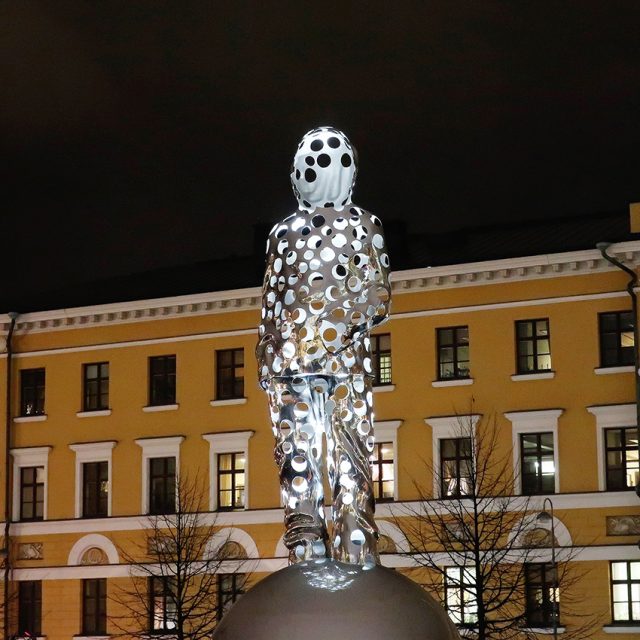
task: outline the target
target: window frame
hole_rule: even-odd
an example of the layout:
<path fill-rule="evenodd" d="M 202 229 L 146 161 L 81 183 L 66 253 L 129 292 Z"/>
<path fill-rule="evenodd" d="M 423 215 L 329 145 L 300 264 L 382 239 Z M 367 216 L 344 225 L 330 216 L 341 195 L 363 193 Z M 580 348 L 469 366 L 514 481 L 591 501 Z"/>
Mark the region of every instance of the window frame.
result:
<path fill-rule="evenodd" d="M 370 334 L 371 348 L 371 355 L 373 363 L 373 369 L 374 375 L 373 386 L 384 386 L 393 384 L 392 352 L 391 339 L 391 333 Z M 389 366 L 384 369 L 388 369 L 388 380 L 382 380 L 381 371 L 381 359 L 388 356 L 389 362 Z M 381 349 L 380 344 L 381 340 L 387 338 L 389 343 L 388 349 Z"/>
<path fill-rule="evenodd" d="M 81 580 L 81 635 L 88 637 L 95 636 L 103 636 L 107 635 L 107 578 L 90 578 Z M 90 614 L 88 610 L 90 602 L 94 602 L 94 611 Z M 88 593 L 87 587 L 96 586 L 95 593 Z"/>
<path fill-rule="evenodd" d="M 477 590 L 477 583 L 465 582 L 466 573 L 475 574 L 475 567 L 469 566 L 457 566 L 452 566 L 444 567 L 444 607 L 452 621 L 458 628 L 474 628 L 477 624 L 477 605 L 478 601 Z M 474 599 L 476 608 L 475 619 L 473 622 L 464 622 L 465 614 L 466 604 L 464 596 L 470 592 Z M 451 607 L 449 603 L 449 592 L 457 593 L 458 598 L 460 603 L 460 607 Z M 450 578 L 449 573 L 450 568 L 459 571 L 459 578 Z M 452 610 L 459 611 L 460 622 L 456 622 L 451 615 Z"/>
<path fill-rule="evenodd" d="M 556 493 L 556 465 L 555 436 L 553 431 L 548 431 L 543 430 L 539 431 L 519 432 L 520 456 L 520 479 L 521 483 L 520 494 L 529 496 L 540 495 L 551 495 Z M 543 458 L 541 438 L 545 435 L 551 435 L 552 451 L 551 457 L 554 465 L 553 480 L 553 489 L 550 491 L 543 491 L 542 457 Z M 535 489 L 527 491 L 525 491 L 525 477 L 533 474 L 525 474 L 525 458 L 535 457 L 539 466 L 539 473 L 535 474 Z M 524 439 L 532 436 L 536 436 L 536 442 L 535 453 L 529 453 L 525 455 Z"/>
<path fill-rule="evenodd" d="M 46 415 L 45 411 L 46 393 L 46 367 L 36 367 L 38 368 L 20 369 L 20 417 L 42 416 Z M 27 410 L 28 401 L 27 400 L 27 390 L 34 395 L 34 400 L 35 410 L 29 413 Z M 28 377 L 34 377 L 42 375 L 42 380 L 28 381 Z"/>
<path fill-rule="evenodd" d="M 631 316 L 631 322 L 632 332 L 634 327 L 633 310 L 622 310 L 620 311 L 607 311 L 598 313 L 598 329 L 599 365 L 601 369 L 616 367 L 635 366 L 635 361 L 634 346 L 626 347 L 621 347 L 621 337 L 624 332 L 621 328 L 621 317 L 626 314 Z M 604 352 L 609 349 L 604 349 L 603 340 L 603 335 L 613 334 L 617 336 L 616 343 L 616 357 L 614 363 L 605 364 Z M 607 331 L 603 331 L 603 322 L 605 316 L 615 316 L 616 320 L 616 328 L 615 332 Z M 623 352 L 623 349 L 629 349 L 632 356 L 630 362 L 624 362 L 623 353 L 630 353 L 628 352 Z"/>
<path fill-rule="evenodd" d="M 109 516 L 110 480 L 109 460 L 97 460 L 95 461 L 86 461 L 81 463 L 82 487 L 82 518 L 100 518 Z M 89 495 L 86 473 L 88 465 L 100 465 L 96 474 L 95 487 L 93 491 L 93 495 Z M 100 489 L 102 482 L 106 482 L 107 486 L 106 494 L 104 497 L 104 505 L 101 505 L 102 498 Z M 106 476 L 103 481 L 101 472 L 104 470 Z M 86 508 L 92 504 L 92 509 Z M 93 513 L 88 512 L 93 511 Z"/>
<path fill-rule="evenodd" d="M 395 449 L 394 442 L 390 440 L 388 441 L 380 439 L 376 439 L 374 443 L 374 449 L 369 458 L 369 464 L 371 468 L 372 482 L 374 492 L 374 496 L 376 503 L 394 502 L 395 497 L 396 488 L 395 485 L 395 469 L 396 463 L 395 458 L 396 454 Z M 390 497 L 382 497 L 383 493 L 383 487 L 384 483 L 390 480 L 383 480 L 383 473 L 384 467 L 391 465 L 391 473 L 392 477 L 391 481 L 393 485 L 393 495 Z M 382 458 L 382 449 L 383 445 L 391 445 L 392 455 L 391 459 Z M 378 479 L 375 481 L 373 470 L 375 465 L 378 469 Z M 376 458 L 372 459 L 375 454 Z"/>
<path fill-rule="evenodd" d="M 29 581 L 19 581 L 18 592 L 18 637 L 24 637 L 28 633 L 35 637 L 42 636 L 42 580 L 31 580 Z M 29 587 L 31 592 L 27 593 Z M 26 598 L 27 602 L 23 602 Z"/>
<path fill-rule="evenodd" d="M 457 326 L 436 327 L 436 381 L 465 380 L 471 378 L 470 365 L 470 334 L 469 325 L 455 325 Z M 444 362 L 441 357 L 441 350 L 445 348 L 453 348 L 453 360 Z M 452 376 L 442 376 L 442 365 L 453 363 L 454 373 Z M 444 331 L 453 331 L 453 343 L 443 343 L 442 335 Z M 466 345 L 468 350 L 468 360 L 460 360 L 458 350 Z M 466 330 L 467 335 L 467 339 L 466 343 L 459 341 L 458 334 L 459 330 Z M 468 365 L 466 374 L 461 374 L 459 364 L 465 361 Z"/>
<path fill-rule="evenodd" d="M 242 451 L 235 451 L 231 452 L 217 453 L 217 479 L 218 495 L 217 497 L 218 511 L 237 511 L 246 509 L 246 501 L 245 496 L 247 480 L 246 472 L 247 462 L 246 454 Z M 241 490 L 243 498 L 243 505 L 237 505 L 235 499 L 235 494 L 237 490 L 236 483 L 236 476 L 240 474 L 244 475 L 244 485 Z M 221 469 L 220 460 L 221 456 L 231 456 L 231 469 Z M 231 489 L 221 489 L 221 480 L 222 476 L 231 476 Z M 222 493 L 231 493 L 231 506 L 221 506 L 221 497 Z M 236 468 L 235 464 L 238 456 L 244 457 L 244 466 L 242 469 Z"/>
<path fill-rule="evenodd" d="M 245 587 L 247 582 L 247 575 L 244 573 L 219 573 L 217 576 L 217 588 L 216 617 L 219 622 L 224 615 L 227 608 L 236 602 L 238 598 L 246 593 Z M 231 589 L 224 589 L 224 581 L 231 579 Z M 230 595 L 232 598 L 223 600 L 224 595 Z M 238 584 L 238 577 L 241 581 L 241 584 Z"/>
<path fill-rule="evenodd" d="M 42 447 L 28 447 L 11 449 L 10 453 L 13 459 L 12 490 L 12 520 L 20 523 L 21 503 L 20 487 L 21 469 L 24 467 L 44 467 L 44 493 L 43 520 L 47 520 L 48 506 L 48 456 L 52 446 L 46 446 Z"/>
<path fill-rule="evenodd" d="M 546 369 L 538 367 L 538 358 L 548 354 L 550 365 L 552 365 L 552 358 L 549 317 L 544 318 L 540 318 L 516 320 L 514 325 L 515 335 L 516 375 L 527 375 L 545 373 L 551 373 L 553 370 L 552 366 Z M 531 356 L 521 356 L 519 347 L 521 343 L 528 343 L 532 342 L 533 352 Z M 532 333 L 531 337 L 520 337 L 519 332 L 519 327 L 528 324 L 532 324 Z M 535 365 L 533 369 L 526 369 L 521 366 L 521 358 L 533 357 Z M 547 332 L 546 337 L 537 337 L 537 323 L 546 321 L 546 328 Z M 542 353 L 538 351 L 538 342 L 542 340 L 547 340 L 549 347 L 548 353 Z"/>
<path fill-rule="evenodd" d="M 461 466 L 461 462 L 468 460 L 472 465 L 473 461 L 473 439 L 468 436 L 457 436 L 459 437 L 442 438 L 440 442 L 439 474 L 440 480 L 440 499 L 457 499 L 470 496 L 471 494 L 461 492 L 461 484 L 462 476 L 460 472 Z M 456 469 L 457 491 L 451 494 L 447 494 L 445 488 L 445 479 L 443 471 L 443 463 L 449 461 L 456 461 Z M 455 455 L 452 457 L 445 457 L 443 450 L 443 442 L 455 442 Z M 468 456 L 461 456 L 461 445 L 462 441 L 469 441 L 469 452 Z"/>
<path fill-rule="evenodd" d="M 529 628 L 545 628 L 558 627 L 562 626 L 560 620 L 560 605 L 558 575 L 557 577 L 558 568 L 550 562 L 538 562 L 536 563 L 525 563 L 525 619 Z M 534 610 L 530 608 L 531 592 L 536 589 L 542 590 L 542 603 Z M 530 579 L 530 572 L 536 568 L 543 576 L 541 582 L 532 582 Z M 531 616 L 538 612 L 542 612 L 542 616 L 540 620 L 533 620 Z M 550 581 L 545 580 L 549 571 L 554 572 Z M 556 593 L 555 603 L 553 595 L 554 589 Z M 553 619 L 554 615 L 556 618 L 555 623 Z M 554 604 L 556 609 L 554 612 Z"/>
<path fill-rule="evenodd" d="M 177 501 L 177 460 L 175 456 L 155 456 L 149 457 L 147 461 L 148 469 L 148 515 L 170 515 L 176 513 Z M 154 496 L 154 480 L 161 479 L 163 487 L 161 496 Z M 154 474 L 154 465 L 163 460 L 163 466 L 160 474 Z M 170 472 L 171 461 L 173 461 L 173 473 Z M 169 501 L 172 497 L 172 507 Z"/>
<path fill-rule="evenodd" d="M 22 466 L 19 470 L 20 483 L 19 488 L 19 522 L 38 522 L 44 520 L 44 508 L 46 488 L 46 472 L 44 465 L 36 465 L 34 466 Z M 30 503 L 34 515 L 30 517 L 25 517 L 24 512 L 25 505 L 24 492 L 29 486 L 33 492 L 33 497 Z M 34 475 L 33 482 L 25 482 L 24 475 L 26 471 L 33 471 Z M 42 474 L 45 478 L 42 482 L 38 482 L 37 478 L 38 474 L 38 469 L 42 469 Z M 38 487 L 42 486 L 42 500 L 38 500 Z M 38 517 L 37 513 L 39 504 L 42 504 L 42 515 Z"/>
<path fill-rule="evenodd" d="M 607 436 L 609 432 L 620 431 L 622 435 L 621 440 L 626 441 L 626 431 L 636 431 L 636 438 L 640 440 L 640 430 L 634 426 L 611 426 L 603 429 L 604 458 L 605 474 L 605 491 L 633 491 L 637 485 L 620 487 L 614 487 L 610 486 L 609 476 L 610 470 L 608 457 L 609 452 L 613 452 L 620 451 L 623 455 L 621 456 L 623 465 L 621 469 L 623 476 L 627 475 L 627 459 L 626 452 L 631 451 L 638 453 L 639 448 L 638 444 L 632 447 L 623 446 L 617 447 L 610 447 L 607 442 Z M 640 459 L 638 465 L 638 481 L 640 481 Z"/>
<path fill-rule="evenodd" d="M 640 578 L 636 579 L 631 579 L 631 564 L 640 564 L 640 560 L 617 560 L 609 562 L 609 568 L 610 598 L 612 624 L 617 625 L 640 625 L 640 613 L 637 618 L 633 618 L 633 609 L 632 586 L 634 584 L 640 585 Z M 625 584 L 627 587 L 627 605 L 629 617 L 625 619 L 616 619 L 615 615 L 614 584 Z M 613 575 L 613 564 L 627 564 L 627 580 L 614 580 Z"/>
<path fill-rule="evenodd" d="M 102 361 L 100 362 L 83 363 L 82 370 L 82 379 L 83 383 L 82 390 L 82 412 L 104 411 L 109 409 L 110 391 L 109 387 L 110 383 L 110 365 L 109 361 Z M 88 369 L 93 366 L 97 366 L 97 377 L 93 378 L 88 378 Z M 97 384 L 97 390 L 96 394 L 90 394 L 88 388 L 88 384 L 95 381 Z M 96 399 L 96 407 L 90 407 L 89 399 L 95 395 Z M 105 394 L 101 390 L 102 383 L 106 381 L 107 390 Z M 102 369 L 105 365 L 107 369 L 106 376 L 102 375 Z M 102 397 L 106 394 L 106 400 Z"/>
<path fill-rule="evenodd" d="M 215 351 L 216 390 L 216 401 L 225 400 L 243 399 L 245 396 L 245 377 L 244 373 L 245 367 L 244 347 L 235 347 L 237 348 L 221 349 Z M 220 355 L 231 353 L 231 365 L 222 365 Z M 232 394 L 223 392 L 222 389 L 225 384 L 231 385 L 232 389 Z M 223 381 L 223 377 L 222 372 L 230 372 L 231 377 L 230 381 Z M 242 353 L 242 364 L 236 362 L 238 352 Z M 240 368 L 243 370 L 242 377 L 236 377 L 236 370 Z M 240 392 L 235 388 L 240 380 L 241 391 Z"/>
<path fill-rule="evenodd" d="M 171 620 L 170 615 L 170 607 L 167 606 L 172 600 L 177 612 L 177 605 L 176 600 L 170 585 L 172 580 L 172 576 L 156 575 L 148 577 L 149 616 L 148 623 L 149 634 L 158 635 L 168 634 L 174 631 L 177 623 L 174 618 L 174 626 L 168 626 Z M 162 605 L 162 626 L 156 627 L 156 609 L 155 611 L 156 598 L 160 598 Z M 160 588 L 156 587 L 160 584 Z"/>
<path fill-rule="evenodd" d="M 167 354 L 165 355 L 149 356 L 148 361 L 148 406 L 152 407 L 159 406 L 169 406 L 177 403 L 177 354 Z M 162 371 L 158 372 L 154 372 L 154 364 L 162 363 Z M 158 378 L 161 382 L 162 388 L 158 391 L 154 383 Z M 167 365 L 173 363 L 171 367 Z"/>

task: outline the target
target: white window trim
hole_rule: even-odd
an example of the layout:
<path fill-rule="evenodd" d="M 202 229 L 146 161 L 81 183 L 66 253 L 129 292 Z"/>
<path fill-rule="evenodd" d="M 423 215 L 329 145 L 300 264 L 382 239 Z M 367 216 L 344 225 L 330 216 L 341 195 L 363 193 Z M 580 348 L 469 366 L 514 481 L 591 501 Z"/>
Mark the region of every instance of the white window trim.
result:
<path fill-rule="evenodd" d="M 399 499 L 398 494 L 398 467 L 399 469 L 398 458 L 397 433 L 399 428 L 403 422 L 402 420 L 394 420 L 390 421 L 375 421 L 374 426 L 375 442 L 391 442 L 393 446 L 394 466 L 394 475 L 393 479 L 394 483 L 394 494 L 393 498 L 396 503 Z"/>
<path fill-rule="evenodd" d="M 461 434 L 467 420 L 471 422 L 471 430 L 475 435 L 475 430 L 478 422 L 481 418 L 481 414 L 462 414 L 451 416 L 425 418 L 424 422 L 432 428 L 432 444 L 433 490 L 434 497 L 440 497 L 440 488 L 438 478 L 439 474 L 440 454 L 440 441 L 443 439 L 465 437 Z"/>
<path fill-rule="evenodd" d="M 534 373 L 528 374 L 517 374 L 511 375 L 511 380 L 517 382 L 524 381 L 528 381 L 548 379 L 553 379 L 555 376 L 555 371 L 547 371 L 545 372 Z"/>
<path fill-rule="evenodd" d="M 108 464 L 108 509 L 107 517 L 112 515 L 112 451 L 118 442 L 114 441 L 103 441 L 101 442 L 74 444 L 69 445 L 70 449 L 75 452 L 75 517 L 79 518 L 83 517 L 82 511 L 83 497 L 83 464 L 91 462 L 101 462 L 106 461 Z"/>
<path fill-rule="evenodd" d="M 20 469 L 26 467 L 36 467 L 40 466 L 44 467 L 45 482 L 44 491 L 43 520 L 47 520 L 48 514 L 48 457 L 52 446 L 45 446 L 43 447 L 28 447 L 11 449 L 10 453 L 13 458 L 13 486 L 12 497 L 13 499 L 12 518 L 14 522 L 20 522 Z"/>
<path fill-rule="evenodd" d="M 172 436 L 168 437 L 159 437 L 143 438 L 135 440 L 135 443 L 142 448 L 142 485 L 141 508 L 141 514 L 148 514 L 149 510 L 149 498 L 148 494 L 149 480 L 149 460 L 154 458 L 171 457 L 175 457 L 176 478 L 178 477 L 180 468 L 180 446 L 185 438 L 184 436 Z M 176 481 L 176 492 L 178 489 L 178 484 Z"/>
<path fill-rule="evenodd" d="M 633 373 L 636 368 L 632 365 L 623 366 L 603 367 L 594 368 L 595 375 L 605 375 L 625 373 Z"/>
<path fill-rule="evenodd" d="M 449 387 L 462 386 L 466 386 L 474 384 L 474 379 L 469 377 L 470 378 L 458 378 L 438 380 L 432 381 L 431 385 L 435 388 Z"/>
<path fill-rule="evenodd" d="M 24 416 L 18 416 L 13 418 L 13 423 L 17 423 L 38 422 L 47 420 L 47 414 L 36 414 L 38 415 Z"/>
<path fill-rule="evenodd" d="M 213 407 L 222 406 L 229 406 L 246 404 L 248 400 L 245 396 L 241 398 L 234 398 L 222 400 L 211 400 L 209 405 Z"/>
<path fill-rule="evenodd" d="M 104 409 L 100 410 L 83 411 L 75 413 L 78 418 L 86 418 L 95 417 L 110 416 L 112 412 L 111 409 Z"/>
<path fill-rule="evenodd" d="M 255 431 L 250 430 L 230 432 L 205 434 L 201 437 L 208 442 L 210 446 L 209 451 L 209 471 L 210 475 L 209 490 L 209 509 L 215 512 L 218 508 L 218 488 L 217 483 L 218 469 L 217 458 L 218 454 L 243 452 L 245 457 L 245 481 L 244 510 L 249 510 L 249 439 L 254 435 Z"/>
<path fill-rule="evenodd" d="M 394 384 L 389 383 L 390 384 L 377 385 L 373 385 L 372 389 L 374 393 L 383 393 L 395 391 L 396 385 Z"/>
<path fill-rule="evenodd" d="M 591 406 L 586 408 L 588 412 L 594 415 L 596 419 L 596 439 L 598 462 L 597 460 L 598 478 L 598 487 L 599 491 L 606 491 L 606 468 L 604 434 L 604 429 L 616 427 L 633 427 L 637 426 L 637 422 L 636 405 L 632 403 L 626 404 Z"/>
<path fill-rule="evenodd" d="M 513 458 L 514 488 L 515 494 L 520 495 L 522 490 L 521 469 L 521 457 L 520 434 L 525 433 L 552 432 L 553 436 L 555 479 L 554 492 L 560 494 L 560 476 L 558 442 L 558 419 L 564 411 L 563 409 L 551 409 L 549 410 L 519 411 L 504 413 L 505 417 L 512 423 L 512 446 Z"/>

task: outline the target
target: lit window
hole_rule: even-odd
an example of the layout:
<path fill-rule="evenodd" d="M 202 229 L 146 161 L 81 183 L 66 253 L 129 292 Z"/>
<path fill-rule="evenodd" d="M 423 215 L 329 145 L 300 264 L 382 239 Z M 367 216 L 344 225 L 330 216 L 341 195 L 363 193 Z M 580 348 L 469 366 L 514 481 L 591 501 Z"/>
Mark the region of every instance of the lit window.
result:
<path fill-rule="evenodd" d="M 634 324 L 632 312 L 628 311 L 599 313 L 600 357 L 600 367 L 626 366 L 634 364 Z"/>
<path fill-rule="evenodd" d="M 543 433 L 520 433 L 522 494 L 524 495 L 546 494 L 555 492 L 554 438 L 552 431 Z"/>
<path fill-rule="evenodd" d="M 169 577 L 163 576 L 154 576 L 149 578 L 150 616 L 150 630 L 153 632 L 165 632 L 174 630 L 176 627 L 176 612 L 177 610 L 175 596 L 175 581 Z"/>
<path fill-rule="evenodd" d="M 20 416 L 44 415 L 45 389 L 45 368 L 38 369 L 27 369 L 21 370 L 20 375 L 21 392 L 20 399 Z"/>
<path fill-rule="evenodd" d="M 19 581 L 18 586 L 18 636 L 23 637 L 36 637 L 42 635 L 41 625 L 42 613 L 42 585 L 41 581 Z"/>
<path fill-rule="evenodd" d="M 618 562 L 611 562 L 611 586 L 612 616 L 614 622 L 640 622 L 640 561 L 620 561 Z"/>
<path fill-rule="evenodd" d="M 391 354 L 391 339 L 390 334 L 385 334 L 371 335 L 371 349 L 374 368 L 374 385 L 387 385 L 392 383 Z"/>
<path fill-rule="evenodd" d="M 394 451 L 392 442 L 375 442 L 374 449 L 370 457 L 370 461 L 374 491 L 374 496 L 376 501 L 380 502 L 393 500 L 394 496 Z"/>
<path fill-rule="evenodd" d="M 218 604 L 217 611 L 219 621 L 233 603 L 243 594 L 245 593 L 246 575 L 237 573 L 233 574 L 220 574 L 217 576 L 218 594 Z"/>
<path fill-rule="evenodd" d="M 106 578 L 99 578 L 97 579 L 86 579 L 82 580 L 82 635 L 87 636 L 106 635 Z"/>
<path fill-rule="evenodd" d="M 108 514 L 108 490 L 109 486 L 108 471 L 108 461 L 100 461 L 98 462 L 90 462 L 82 464 L 82 516 L 86 518 L 99 517 L 106 517 Z"/>
<path fill-rule="evenodd" d="M 468 378 L 470 375 L 469 367 L 470 363 L 469 354 L 469 333 L 468 326 L 457 326 L 459 327 L 437 328 L 437 335 L 438 369 L 437 375 L 439 380 L 456 379 Z"/>
<path fill-rule="evenodd" d="M 446 567 L 445 572 L 445 606 L 451 619 L 455 624 L 463 626 L 472 626 L 477 623 L 477 593 L 475 567 Z"/>
<path fill-rule="evenodd" d="M 243 452 L 218 454 L 218 510 L 224 510 L 243 509 L 245 506 L 245 471 L 246 457 Z"/>
<path fill-rule="evenodd" d="M 244 349 L 241 348 L 237 349 L 216 350 L 216 399 L 220 400 L 240 398 L 244 398 Z"/>
<path fill-rule="evenodd" d="M 557 585 L 556 568 L 551 564 L 537 563 L 525 564 L 526 621 L 530 628 L 549 628 L 554 626 L 554 621 L 559 627 L 559 590 Z"/>
<path fill-rule="evenodd" d="M 165 514 L 170 514 L 175 512 L 176 497 L 176 458 L 170 455 L 169 457 L 149 458 L 149 513 L 154 515 Z"/>
<path fill-rule="evenodd" d="M 45 473 L 44 466 L 36 466 L 32 467 L 20 467 L 20 521 L 32 521 L 43 520 L 44 516 Z"/>
<path fill-rule="evenodd" d="M 441 497 L 454 497 L 468 495 L 472 493 L 471 478 L 471 467 L 472 461 L 471 438 L 452 438 L 440 440 L 440 463 Z"/>
<path fill-rule="evenodd" d="M 606 487 L 608 491 L 633 489 L 637 485 L 639 477 L 639 470 L 638 429 L 633 427 L 605 429 L 606 454 Z"/>
<path fill-rule="evenodd" d="M 89 411 L 104 410 L 109 408 L 109 362 L 96 363 L 84 364 L 83 369 L 83 411 Z"/>
<path fill-rule="evenodd" d="M 551 370 L 551 360 L 549 326 L 548 319 L 537 319 L 535 320 L 524 320 L 516 322 L 517 360 L 517 374 L 526 374 Z"/>

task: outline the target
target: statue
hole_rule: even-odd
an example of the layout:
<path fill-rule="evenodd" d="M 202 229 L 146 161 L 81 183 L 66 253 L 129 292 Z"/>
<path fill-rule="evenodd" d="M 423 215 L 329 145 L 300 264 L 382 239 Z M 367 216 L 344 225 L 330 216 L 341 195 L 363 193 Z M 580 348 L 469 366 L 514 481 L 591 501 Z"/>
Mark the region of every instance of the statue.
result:
<path fill-rule="evenodd" d="M 390 302 L 389 261 L 380 218 L 352 204 L 351 197 L 357 169 L 357 154 L 345 134 L 329 126 L 309 130 L 298 146 L 290 174 L 299 210 L 275 225 L 269 234 L 259 341 L 256 349 L 260 382 L 268 394 L 285 515 L 285 541 L 292 563 L 322 556 L 353 564 L 378 563 L 377 528 L 374 519 L 375 507 L 369 460 L 374 445 L 372 403 L 373 364 L 369 331 L 388 319 Z M 326 434 L 327 467 L 332 496 L 333 530 L 330 540 L 324 511 L 322 434 Z"/>

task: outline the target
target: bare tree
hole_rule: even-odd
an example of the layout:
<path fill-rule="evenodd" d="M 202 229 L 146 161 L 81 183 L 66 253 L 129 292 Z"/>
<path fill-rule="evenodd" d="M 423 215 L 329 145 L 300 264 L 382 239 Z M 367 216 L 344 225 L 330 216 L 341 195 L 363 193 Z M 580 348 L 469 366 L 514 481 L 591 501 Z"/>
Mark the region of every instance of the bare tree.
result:
<path fill-rule="evenodd" d="M 227 605 L 225 593 L 219 598 L 219 577 L 231 577 L 236 593 L 242 590 L 247 578 L 247 563 L 239 544 L 220 538 L 219 529 L 212 514 L 204 512 L 205 493 L 197 479 L 180 476 L 176 481 L 174 513 L 147 516 L 146 538 L 142 541 L 133 541 L 119 551 L 124 562 L 130 566 L 130 578 L 125 585 L 118 587 L 112 598 L 115 611 L 109 618 L 113 625 L 125 636 L 147 638 L 154 633 L 168 632 L 177 640 L 202 640 L 210 638 L 220 615 Z"/>
<path fill-rule="evenodd" d="M 585 574 L 573 561 L 580 550 L 576 547 L 561 547 L 551 537 L 550 518 L 541 516 L 541 497 L 514 496 L 515 480 L 512 453 L 499 442 L 499 433 L 495 419 L 480 421 L 475 426 L 469 417 L 459 417 L 456 436 L 440 445 L 453 450 L 447 461 L 447 451 L 443 450 L 442 465 L 438 459 L 426 468 L 434 479 L 436 498 L 431 490 L 417 484 L 420 500 L 396 513 L 396 523 L 406 536 L 409 544 L 408 555 L 423 571 L 425 587 L 438 596 L 456 623 L 465 628 L 465 633 L 481 640 L 501 640 L 532 635 L 531 628 L 559 626 L 569 619 L 562 638 L 586 637 L 595 630 L 599 616 L 581 614 L 575 605 L 579 600 L 575 587 Z"/>

